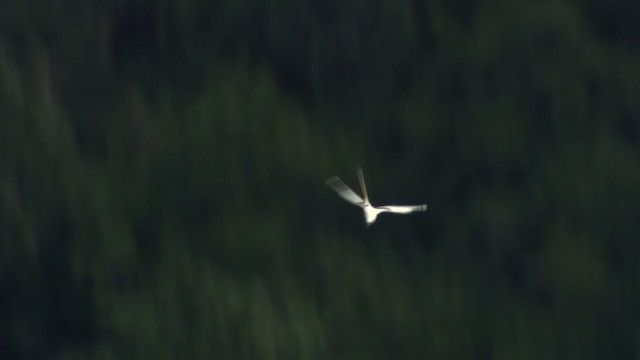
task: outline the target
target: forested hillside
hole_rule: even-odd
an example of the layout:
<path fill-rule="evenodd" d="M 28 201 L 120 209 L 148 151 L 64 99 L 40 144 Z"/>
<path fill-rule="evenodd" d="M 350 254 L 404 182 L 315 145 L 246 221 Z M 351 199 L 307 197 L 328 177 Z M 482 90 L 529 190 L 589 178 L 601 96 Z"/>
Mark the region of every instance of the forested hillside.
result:
<path fill-rule="evenodd" d="M 640 359 L 640 2 L 580 0 L 479 2 L 467 0 L 398 1 L 232 0 L 87 1 L 2 0 L 0 8 L 0 359 Z M 323 181 L 336 174 L 356 190 L 355 166 L 362 164 L 373 204 L 430 204 L 427 212 L 408 215 L 383 215 L 367 229 L 360 210 L 339 198 Z"/>

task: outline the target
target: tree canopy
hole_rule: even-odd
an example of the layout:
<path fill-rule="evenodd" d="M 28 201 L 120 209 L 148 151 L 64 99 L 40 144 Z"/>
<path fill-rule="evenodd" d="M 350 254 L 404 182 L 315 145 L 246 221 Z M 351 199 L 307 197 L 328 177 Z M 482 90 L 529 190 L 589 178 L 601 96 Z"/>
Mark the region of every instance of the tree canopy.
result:
<path fill-rule="evenodd" d="M 8 359 L 425 359 L 626 359 L 640 357 L 640 221 L 640 2 L 582 0 L 515 2 L 361 0 L 357 1 L 271 0 L 83 1 L 4 0 L 0 5 L 0 284 L 0 357 Z M 340 200 L 323 182 L 335 174 L 356 188 L 355 165 L 363 165 L 373 203 L 429 203 L 429 211 L 405 217 L 383 217 L 366 230 L 360 210 Z"/>

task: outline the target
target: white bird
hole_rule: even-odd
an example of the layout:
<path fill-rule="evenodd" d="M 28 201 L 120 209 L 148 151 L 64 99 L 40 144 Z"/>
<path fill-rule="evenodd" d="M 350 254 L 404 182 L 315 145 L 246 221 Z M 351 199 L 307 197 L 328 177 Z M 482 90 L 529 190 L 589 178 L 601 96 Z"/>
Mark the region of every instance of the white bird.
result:
<path fill-rule="evenodd" d="M 361 168 L 357 168 L 357 174 L 364 197 L 363 199 L 347 186 L 340 178 L 336 176 L 328 178 L 325 182 L 331 188 L 338 193 L 338 195 L 347 201 L 362 208 L 364 213 L 365 220 L 367 224 L 367 227 L 374 223 L 377 217 L 381 213 L 388 212 L 402 214 L 406 214 L 418 211 L 427 211 L 427 204 L 419 205 L 391 205 L 376 207 L 373 206 L 369 201 L 365 183 L 363 173 Z"/>

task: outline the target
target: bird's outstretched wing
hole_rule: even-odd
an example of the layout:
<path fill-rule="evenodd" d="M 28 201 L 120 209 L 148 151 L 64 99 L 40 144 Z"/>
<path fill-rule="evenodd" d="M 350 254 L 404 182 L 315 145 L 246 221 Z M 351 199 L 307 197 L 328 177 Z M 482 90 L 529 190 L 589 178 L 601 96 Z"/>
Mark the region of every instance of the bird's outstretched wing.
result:
<path fill-rule="evenodd" d="M 421 205 L 409 205 L 405 206 L 401 205 L 395 205 L 381 206 L 378 208 L 388 210 L 389 212 L 402 214 L 406 214 L 418 211 L 425 211 L 427 210 L 427 206 L 428 205 L 425 204 Z"/>
<path fill-rule="evenodd" d="M 339 177 L 335 176 L 327 179 L 325 183 L 335 191 L 344 199 L 349 202 L 355 205 L 362 207 L 364 203 L 363 199 L 359 196 L 352 190 L 339 178 Z"/>
<path fill-rule="evenodd" d="M 368 196 L 365 182 L 362 169 L 361 167 L 358 167 L 356 170 L 358 178 L 363 194 L 365 201 L 368 201 Z"/>

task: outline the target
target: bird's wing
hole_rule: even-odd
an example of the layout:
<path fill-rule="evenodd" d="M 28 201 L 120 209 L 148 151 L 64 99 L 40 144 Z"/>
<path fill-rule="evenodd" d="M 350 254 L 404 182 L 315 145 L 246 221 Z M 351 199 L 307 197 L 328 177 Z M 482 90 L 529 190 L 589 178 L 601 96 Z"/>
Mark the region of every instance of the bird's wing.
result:
<path fill-rule="evenodd" d="M 331 177 L 324 182 L 335 191 L 344 199 L 349 202 L 355 205 L 363 206 L 364 200 L 359 196 L 352 190 L 338 177 Z"/>
<path fill-rule="evenodd" d="M 427 210 L 427 206 L 428 205 L 425 204 L 421 205 L 405 205 L 407 206 L 399 205 L 393 205 L 381 206 L 378 208 L 388 210 L 389 212 L 403 214 L 407 214 L 412 212 L 421 211 L 425 211 Z"/>
<path fill-rule="evenodd" d="M 359 182 L 360 182 L 360 185 L 363 192 L 364 199 L 368 202 L 368 196 L 365 182 L 363 174 L 362 168 L 358 167 L 356 170 Z"/>

